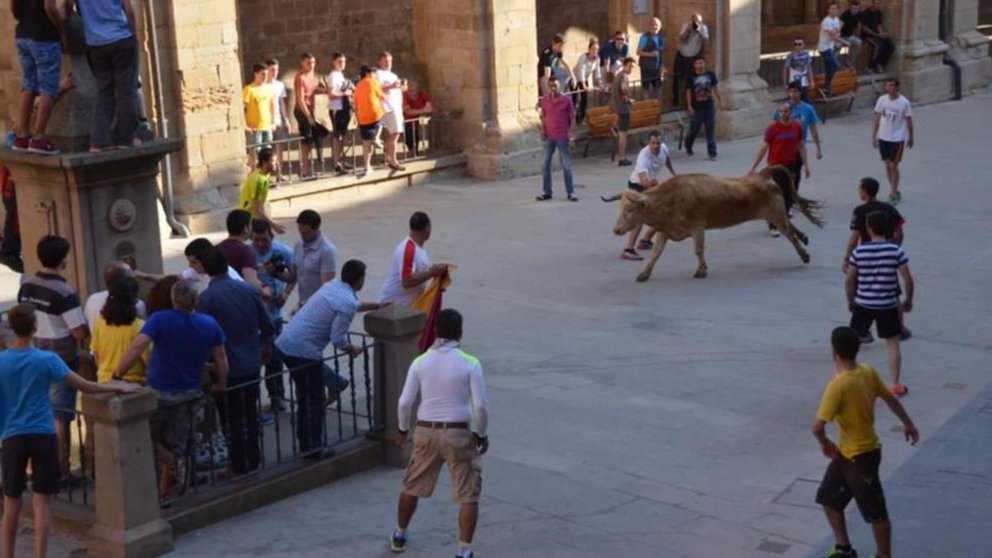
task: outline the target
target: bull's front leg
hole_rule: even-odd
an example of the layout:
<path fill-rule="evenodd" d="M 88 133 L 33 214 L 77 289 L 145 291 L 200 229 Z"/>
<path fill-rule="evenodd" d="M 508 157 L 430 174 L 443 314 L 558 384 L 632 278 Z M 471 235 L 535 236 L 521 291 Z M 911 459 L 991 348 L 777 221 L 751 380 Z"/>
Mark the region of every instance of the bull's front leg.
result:
<path fill-rule="evenodd" d="M 658 230 L 655 234 L 654 245 L 652 252 L 643 270 L 637 277 L 637 281 L 642 282 L 646 281 L 650 278 L 654 266 L 662 253 L 665 246 L 669 238 L 663 233 Z"/>
<path fill-rule="evenodd" d="M 692 233 L 694 245 L 695 253 L 697 257 L 698 263 L 697 269 L 694 275 L 694 278 L 704 278 L 707 276 L 708 268 L 704 256 L 704 241 L 705 231 L 701 229 Z"/>

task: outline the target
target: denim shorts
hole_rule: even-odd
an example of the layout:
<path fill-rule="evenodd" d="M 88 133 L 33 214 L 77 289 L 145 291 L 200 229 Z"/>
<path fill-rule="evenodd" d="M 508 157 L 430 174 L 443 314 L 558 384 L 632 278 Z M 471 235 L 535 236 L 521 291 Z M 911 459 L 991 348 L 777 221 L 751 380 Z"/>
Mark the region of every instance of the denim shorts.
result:
<path fill-rule="evenodd" d="M 381 119 L 371 124 L 359 126 L 360 136 L 362 140 L 369 141 L 374 140 L 378 134 L 380 129 L 382 126 L 382 121 Z"/>
<path fill-rule="evenodd" d="M 50 401 L 53 408 L 53 413 L 56 420 L 60 420 L 66 422 L 71 422 L 75 417 L 77 393 L 76 389 L 69 387 L 64 381 L 52 384 L 49 389 Z"/>
<path fill-rule="evenodd" d="M 38 41 L 26 38 L 17 38 L 15 42 L 22 74 L 22 90 L 37 94 L 47 95 L 55 99 L 59 92 L 61 64 L 61 46 L 59 42 L 52 42 Z"/>

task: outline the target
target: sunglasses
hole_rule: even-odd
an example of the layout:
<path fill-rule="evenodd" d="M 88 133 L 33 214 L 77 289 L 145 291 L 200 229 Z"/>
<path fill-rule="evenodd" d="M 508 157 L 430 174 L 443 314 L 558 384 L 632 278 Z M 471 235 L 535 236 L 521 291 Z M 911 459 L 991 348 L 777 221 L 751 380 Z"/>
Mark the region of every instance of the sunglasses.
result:
<path fill-rule="evenodd" d="M 794 42 L 793 45 L 796 46 L 804 46 L 804 43 L 802 42 Z"/>

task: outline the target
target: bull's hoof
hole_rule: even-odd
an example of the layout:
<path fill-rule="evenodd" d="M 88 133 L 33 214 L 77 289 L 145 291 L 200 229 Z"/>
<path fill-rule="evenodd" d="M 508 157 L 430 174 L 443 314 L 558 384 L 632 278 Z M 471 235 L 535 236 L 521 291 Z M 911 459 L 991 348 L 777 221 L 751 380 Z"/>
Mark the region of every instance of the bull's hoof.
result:
<path fill-rule="evenodd" d="M 645 282 L 649 279 L 651 274 L 650 273 L 642 272 L 635 279 L 639 282 Z"/>
<path fill-rule="evenodd" d="M 794 230 L 798 239 L 803 245 L 808 246 L 809 243 L 809 239 L 807 235 L 797 229 L 794 228 Z"/>
<path fill-rule="evenodd" d="M 693 276 L 693 277 L 698 279 L 705 278 L 707 277 L 708 273 L 709 272 L 705 269 L 697 269 Z"/>
<path fill-rule="evenodd" d="M 800 257 L 804 264 L 809 264 L 811 260 L 810 254 L 806 252 L 800 253 Z"/>

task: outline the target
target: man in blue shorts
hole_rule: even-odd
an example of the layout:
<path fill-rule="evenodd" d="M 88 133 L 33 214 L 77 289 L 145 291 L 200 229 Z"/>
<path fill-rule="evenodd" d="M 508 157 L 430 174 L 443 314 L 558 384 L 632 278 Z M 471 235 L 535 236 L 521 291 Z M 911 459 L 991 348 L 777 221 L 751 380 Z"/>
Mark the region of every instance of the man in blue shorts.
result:
<path fill-rule="evenodd" d="M 61 44 L 63 40 L 65 15 L 55 0 L 12 0 L 11 5 L 14 17 L 17 22 L 15 29 L 15 43 L 22 74 L 22 88 L 15 130 L 15 137 L 11 146 L 13 150 L 56 156 L 60 151 L 45 135 L 48 123 L 59 89 L 61 62 Z M 31 116 L 37 98 L 38 110 L 33 129 L 30 129 Z"/>

